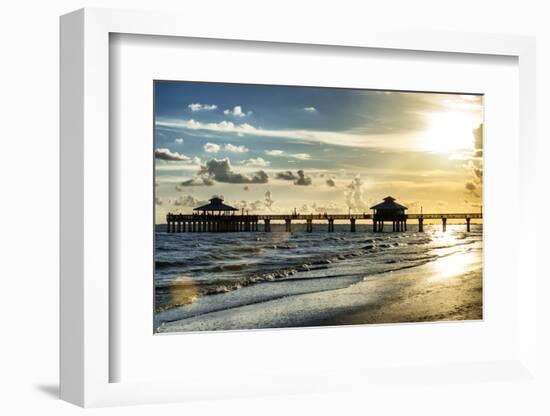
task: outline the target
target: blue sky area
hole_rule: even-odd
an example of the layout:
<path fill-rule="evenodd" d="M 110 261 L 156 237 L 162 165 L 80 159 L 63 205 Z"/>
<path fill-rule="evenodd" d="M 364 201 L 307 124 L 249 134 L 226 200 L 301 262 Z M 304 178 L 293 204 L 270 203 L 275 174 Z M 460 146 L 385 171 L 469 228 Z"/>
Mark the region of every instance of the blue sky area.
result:
<path fill-rule="evenodd" d="M 166 212 L 187 212 L 214 195 L 222 195 L 229 204 L 257 212 L 290 212 L 294 207 L 303 212 L 330 212 L 367 211 L 369 206 L 390 194 L 409 206 L 411 212 L 424 205 L 424 212 L 440 209 L 478 212 L 481 202 L 483 97 L 478 95 L 467 95 L 235 84 L 156 81 L 155 86 L 155 141 L 157 222 L 162 222 Z"/>

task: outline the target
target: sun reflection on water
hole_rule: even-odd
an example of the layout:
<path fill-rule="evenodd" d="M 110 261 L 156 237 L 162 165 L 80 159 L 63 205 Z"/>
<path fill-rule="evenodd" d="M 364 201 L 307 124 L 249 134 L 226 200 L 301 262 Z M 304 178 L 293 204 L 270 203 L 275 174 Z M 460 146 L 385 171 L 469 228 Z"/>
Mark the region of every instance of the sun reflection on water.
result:
<path fill-rule="evenodd" d="M 441 256 L 437 260 L 431 263 L 434 279 L 441 280 L 445 280 L 460 276 L 466 272 L 473 269 L 476 263 L 480 261 L 479 255 L 474 252 L 462 249 L 457 244 L 460 239 L 457 235 L 451 232 L 438 232 L 433 235 L 434 243 L 442 248 L 436 249 L 437 256 Z"/>

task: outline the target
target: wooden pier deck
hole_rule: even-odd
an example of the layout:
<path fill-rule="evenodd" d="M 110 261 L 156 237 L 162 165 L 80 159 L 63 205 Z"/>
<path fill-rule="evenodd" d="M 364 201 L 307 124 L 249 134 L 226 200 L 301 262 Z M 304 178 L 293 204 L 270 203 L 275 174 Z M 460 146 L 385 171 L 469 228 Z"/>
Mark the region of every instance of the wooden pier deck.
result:
<path fill-rule="evenodd" d="M 373 222 L 373 232 L 384 232 L 384 222 L 392 223 L 392 232 L 407 232 L 407 220 L 413 220 L 418 222 L 418 231 L 423 232 L 424 220 L 441 220 L 443 231 L 446 231 L 447 220 L 456 219 L 466 221 L 466 231 L 470 232 L 471 219 L 483 219 L 482 213 L 439 213 L 417 214 L 406 214 L 397 218 L 363 213 L 359 214 L 288 214 L 250 215 L 228 214 L 215 215 L 207 214 L 175 214 L 169 213 L 166 218 L 167 222 L 167 232 L 177 233 L 182 232 L 254 232 L 259 231 L 258 222 L 263 222 L 265 232 L 271 232 L 271 221 L 284 221 L 286 232 L 292 232 L 292 221 L 306 222 L 306 232 L 313 232 L 313 221 L 322 221 L 327 223 L 327 232 L 334 232 L 334 222 L 345 220 L 350 222 L 350 232 L 356 232 L 356 221 L 369 220 Z"/>

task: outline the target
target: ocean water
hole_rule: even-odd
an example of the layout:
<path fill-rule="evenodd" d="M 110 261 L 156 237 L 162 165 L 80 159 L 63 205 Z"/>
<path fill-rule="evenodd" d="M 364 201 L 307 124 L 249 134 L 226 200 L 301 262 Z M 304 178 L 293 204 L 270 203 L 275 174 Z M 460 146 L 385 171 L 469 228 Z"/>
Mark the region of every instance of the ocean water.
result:
<path fill-rule="evenodd" d="M 242 233 L 167 233 L 158 228 L 155 238 L 155 330 L 169 322 L 191 320 L 200 324 L 201 317 L 253 305 L 268 313 L 271 302 L 279 299 L 346 288 L 365 280 L 377 278 L 387 272 L 417 267 L 449 256 L 482 250 L 482 225 L 472 225 L 471 233 L 467 233 L 465 225 L 448 225 L 445 234 L 439 225 L 425 225 L 425 232 L 419 234 L 415 225 L 411 225 L 405 233 L 372 233 L 368 225 L 358 224 L 356 233 L 349 232 L 349 225 L 335 224 L 335 232 L 327 233 L 326 224 L 314 224 L 313 233 L 306 233 L 304 224 L 293 224 L 293 233 L 282 232 L 285 226 L 273 224 L 271 233 L 258 232 Z"/>

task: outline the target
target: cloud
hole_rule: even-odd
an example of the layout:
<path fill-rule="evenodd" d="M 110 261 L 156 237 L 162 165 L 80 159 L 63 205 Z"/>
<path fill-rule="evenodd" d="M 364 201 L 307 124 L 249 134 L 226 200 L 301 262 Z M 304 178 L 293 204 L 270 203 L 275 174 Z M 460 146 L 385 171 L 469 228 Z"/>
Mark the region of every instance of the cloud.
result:
<path fill-rule="evenodd" d="M 232 110 L 228 109 L 224 110 L 224 114 L 227 115 L 231 115 L 235 117 L 244 117 L 246 114 L 242 111 L 242 107 L 239 105 L 235 106 L 234 106 Z"/>
<path fill-rule="evenodd" d="M 248 123 L 236 124 L 226 120 L 216 123 L 203 123 L 190 118 L 189 120 L 157 120 L 155 124 L 160 127 L 179 128 L 189 130 L 202 130 L 216 132 L 231 133 L 241 136 L 254 136 L 289 139 L 310 142 L 317 144 L 322 143 L 341 146 L 398 150 L 410 150 L 410 148 L 420 148 L 425 145 L 425 138 L 421 131 L 411 131 L 401 134 L 391 132 L 375 133 L 367 132 L 363 129 L 354 129 L 346 131 L 288 130 L 283 129 L 273 130 L 258 128 Z"/>
<path fill-rule="evenodd" d="M 200 111 L 210 111 L 215 110 L 219 107 L 216 106 L 218 105 L 208 104 L 193 103 L 188 105 L 188 108 L 192 110 L 191 111 L 195 112 Z"/>
<path fill-rule="evenodd" d="M 312 181 L 310 177 L 306 177 L 303 170 L 298 170 L 297 173 L 299 177 L 294 183 L 295 185 L 308 186 L 312 184 Z"/>
<path fill-rule="evenodd" d="M 331 178 L 330 178 L 326 180 L 326 184 L 330 187 L 334 187 L 336 186 L 335 181 Z"/>
<path fill-rule="evenodd" d="M 206 143 L 203 147 L 204 151 L 210 153 L 217 153 L 220 149 L 221 148 L 219 145 L 212 143 Z"/>
<path fill-rule="evenodd" d="M 474 175 L 475 175 L 477 179 L 481 180 L 483 176 L 483 172 L 481 168 L 475 168 L 473 169 Z"/>
<path fill-rule="evenodd" d="M 307 153 L 291 153 L 285 152 L 281 150 L 266 150 L 265 153 L 270 156 L 281 157 L 287 157 L 296 159 L 301 160 L 309 160 L 311 159 L 311 155 Z"/>
<path fill-rule="evenodd" d="M 295 185 L 304 186 L 308 186 L 312 184 L 312 180 L 310 177 L 306 176 L 303 170 L 298 170 L 295 175 L 293 172 L 289 171 L 280 172 L 276 174 L 276 179 L 286 180 L 290 181 L 291 179 Z"/>
<path fill-rule="evenodd" d="M 477 157 L 482 157 L 483 155 L 483 124 L 480 124 L 477 128 L 473 130 L 474 140 L 474 156 Z"/>
<path fill-rule="evenodd" d="M 344 207 L 332 201 L 331 202 L 320 204 L 314 203 L 310 205 L 305 204 L 300 207 L 300 213 L 306 214 L 309 213 L 340 213 L 345 211 Z"/>
<path fill-rule="evenodd" d="M 191 160 L 189 157 L 184 155 L 177 152 L 172 152 L 170 149 L 166 148 L 158 148 L 156 149 L 155 150 L 155 158 L 158 159 L 168 161 L 187 161 Z"/>
<path fill-rule="evenodd" d="M 345 197 L 345 202 L 347 206 L 350 210 L 362 212 L 369 210 L 369 205 L 365 199 L 363 191 L 363 183 L 359 175 L 357 175 L 350 184 L 346 186 Z"/>
<path fill-rule="evenodd" d="M 177 144 L 182 144 L 184 141 L 184 139 L 182 138 L 177 138 L 173 141 Z"/>
<path fill-rule="evenodd" d="M 465 187 L 467 194 L 473 197 L 477 198 L 481 197 L 483 182 L 483 122 L 477 128 L 472 131 L 474 148 L 473 157 L 470 158 L 465 166 L 470 171 L 471 177 L 470 181 L 466 182 Z"/>
<path fill-rule="evenodd" d="M 155 197 L 155 204 L 160 206 L 161 205 L 163 204 L 163 201 L 161 197 Z"/>
<path fill-rule="evenodd" d="M 229 132 L 234 134 L 251 135 L 259 137 L 283 138 L 289 140 L 306 141 L 318 144 L 322 143 L 340 146 L 398 150 L 423 149 L 426 145 L 425 132 L 430 129 L 434 113 L 458 112 L 473 121 L 481 123 L 483 107 L 483 96 L 448 94 L 425 94 L 394 92 L 390 94 L 371 92 L 365 92 L 365 97 L 368 97 L 368 115 L 357 119 L 336 130 L 297 129 L 287 128 L 264 128 L 245 123 L 241 124 L 230 124 L 226 121 L 218 123 L 201 123 L 193 120 L 157 119 L 156 125 L 175 128 Z M 303 105 L 296 108 L 301 111 L 312 105 Z M 449 131 L 452 135 L 457 132 Z"/>
<path fill-rule="evenodd" d="M 481 197 L 480 196 L 480 195 L 477 189 L 478 189 L 476 185 L 472 182 L 467 182 L 465 185 L 465 187 L 468 193 L 477 198 Z"/>
<path fill-rule="evenodd" d="M 270 210 L 271 210 L 272 205 L 276 202 L 272 199 L 272 194 L 269 190 L 265 192 L 264 197 L 264 204 L 267 209 Z"/>
<path fill-rule="evenodd" d="M 304 109 L 303 110 L 310 113 L 314 113 L 318 111 L 317 110 L 316 108 L 312 106 L 307 106 L 309 107 L 304 107 Z"/>
<path fill-rule="evenodd" d="M 284 171 L 286 172 L 281 172 L 277 173 L 275 177 L 276 179 L 289 180 L 295 180 L 298 178 L 290 171 Z"/>
<path fill-rule="evenodd" d="M 241 200 L 239 201 L 232 201 L 231 203 L 234 207 L 247 212 L 253 212 L 262 211 L 264 207 L 264 202 L 260 200 L 252 201 Z"/>
<path fill-rule="evenodd" d="M 184 196 L 180 196 L 172 203 L 176 206 L 189 207 L 194 208 L 208 203 L 208 201 L 199 200 L 191 195 L 182 195 Z"/>
<path fill-rule="evenodd" d="M 259 157 L 257 158 L 252 158 L 244 160 L 240 162 L 241 165 L 250 166 L 266 167 L 270 165 L 270 162 L 263 159 L 264 158 Z"/>
<path fill-rule="evenodd" d="M 210 186 L 214 185 L 214 183 L 211 179 L 207 177 L 198 176 L 184 181 L 180 183 L 180 186 L 186 187 L 199 186 Z"/>
<path fill-rule="evenodd" d="M 198 175 L 202 177 L 206 177 L 211 180 L 224 183 L 268 183 L 268 175 L 262 170 L 256 172 L 249 175 L 244 175 L 239 173 L 233 172 L 229 159 L 225 158 L 220 160 L 216 159 L 212 159 L 207 162 L 201 168 Z"/>
<path fill-rule="evenodd" d="M 243 145 L 238 145 L 238 146 L 228 143 L 224 145 L 224 150 L 235 153 L 243 153 L 248 152 L 248 148 L 247 148 Z"/>

